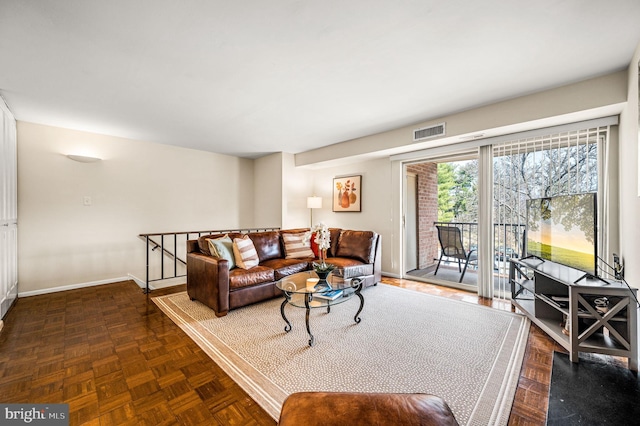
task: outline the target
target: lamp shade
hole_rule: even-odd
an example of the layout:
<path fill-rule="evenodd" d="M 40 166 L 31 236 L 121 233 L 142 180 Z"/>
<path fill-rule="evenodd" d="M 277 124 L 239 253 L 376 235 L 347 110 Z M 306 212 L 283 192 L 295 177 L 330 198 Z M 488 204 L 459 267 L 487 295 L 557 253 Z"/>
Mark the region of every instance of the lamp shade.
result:
<path fill-rule="evenodd" d="M 312 209 L 322 208 L 322 197 L 312 196 L 307 198 L 307 208 Z"/>

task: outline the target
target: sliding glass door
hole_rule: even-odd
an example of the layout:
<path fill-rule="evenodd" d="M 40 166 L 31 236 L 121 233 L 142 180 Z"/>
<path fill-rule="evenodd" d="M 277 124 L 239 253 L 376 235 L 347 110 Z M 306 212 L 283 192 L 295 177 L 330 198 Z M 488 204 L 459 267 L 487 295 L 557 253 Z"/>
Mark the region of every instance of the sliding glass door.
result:
<path fill-rule="evenodd" d="M 404 222 L 405 272 L 409 277 L 471 289 L 476 287 L 477 279 L 477 171 L 478 163 L 473 154 L 465 154 L 462 158 L 458 157 L 440 158 L 436 160 L 413 163 L 405 166 L 406 187 Z"/>
<path fill-rule="evenodd" d="M 525 255 L 525 243 L 527 214 L 526 203 L 529 199 L 586 193 L 599 192 L 599 153 L 605 149 L 609 128 L 605 126 L 522 139 L 494 145 L 493 150 L 494 156 L 493 165 L 494 171 L 493 186 L 494 200 L 493 213 L 494 219 L 497 275 L 495 293 L 503 297 L 509 292 L 508 279 L 508 259 Z"/>
<path fill-rule="evenodd" d="M 477 288 L 479 294 L 486 297 L 509 297 L 508 272 L 509 259 L 526 256 L 526 203 L 528 199 L 589 192 L 598 192 L 598 209 L 599 247 L 603 257 L 609 246 L 609 232 L 602 231 L 616 228 L 607 212 L 609 195 L 618 183 L 612 181 L 606 170 L 609 142 L 611 119 L 596 120 L 597 125 L 580 128 L 578 124 L 561 131 L 538 131 L 511 137 L 504 137 L 483 141 L 475 141 L 478 147 L 470 149 L 468 143 L 465 151 L 442 154 L 442 149 L 419 160 L 405 161 L 403 175 L 411 174 L 417 180 L 413 203 L 404 203 L 403 219 L 415 217 L 417 227 L 404 227 L 405 248 L 412 244 L 417 253 L 415 264 L 405 263 L 404 275 L 410 278 L 468 289 Z M 443 242 L 443 228 L 458 228 L 444 230 L 449 240 L 454 233 L 459 234 L 459 247 L 450 252 Z M 407 208 L 412 205 L 415 210 L 407 214 Z"/>

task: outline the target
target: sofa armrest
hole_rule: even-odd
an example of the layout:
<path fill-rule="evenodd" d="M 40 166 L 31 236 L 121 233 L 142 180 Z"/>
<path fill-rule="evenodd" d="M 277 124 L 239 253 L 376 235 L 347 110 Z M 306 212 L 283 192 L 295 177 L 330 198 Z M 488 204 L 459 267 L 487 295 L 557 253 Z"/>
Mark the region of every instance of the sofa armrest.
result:
<path fill-rule="evenodd" d="M 198 253 L 199 251 L 198 240 L 187 240 L 186 245 L 186 252 L 189 253 Z"/>
<path fill-rule="evenodd" d="M 374 286 L 381 281 L 382 275 L 381 270 L 382 272 L 382 258 L 381 249 L 382 245 L 381 240 L 381 235 L 377 234 L 375 245 L 374 269 Z"/>
<path fill-rule="evenodd" d="M 457 426 L 458 424 L 453 413 L 447 403 L 441 398 L 434 395 L 415 393 L 364 393 L 342 392 L 300 392 L 289 395 L 283 404 L 278 423 L 279 426 L 295 426 L 303 424 L 310 426 L 331 425 L 344 425 L 363 426 L 376 425 Z"/>
<path fill-rule="evenodd" d="M 220 317 L 226 315 L 229 309 L 229 274 L 228 261 L 224 259 L 220 259 L 200 253 L 191 252 L 187 254 L 187 290 L 189 297 L 193 300 L 197 300 L 214 310 L 216 316 Z"/>

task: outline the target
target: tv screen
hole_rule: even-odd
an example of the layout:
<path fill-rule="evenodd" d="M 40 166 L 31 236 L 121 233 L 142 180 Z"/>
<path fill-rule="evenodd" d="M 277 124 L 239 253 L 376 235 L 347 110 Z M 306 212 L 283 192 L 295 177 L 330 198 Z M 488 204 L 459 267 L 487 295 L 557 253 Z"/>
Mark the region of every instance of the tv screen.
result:
<path fill-rule="evenodd" d="M 597 235 L 596 198 L 596 193 L 579 194 L 527 200 L 527 235 L 526 246 L 528 255 L 555 262 L 581 270 L 597 277 L 596 262 Z"/>

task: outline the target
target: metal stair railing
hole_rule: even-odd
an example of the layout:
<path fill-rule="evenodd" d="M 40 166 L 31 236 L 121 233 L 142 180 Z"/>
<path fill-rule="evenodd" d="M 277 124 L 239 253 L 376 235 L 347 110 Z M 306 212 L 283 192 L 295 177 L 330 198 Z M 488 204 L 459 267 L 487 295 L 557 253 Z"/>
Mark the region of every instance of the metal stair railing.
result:
<path fill-rule="evenodd" d="M 142 291 L 146 294 L 150 293 L 149 283 L 187 276 L 186 275 L 186 243 L 189 239 L 198 238 L 203 235 L 214 234 L 262 232 L 280 230 L 280 228 L 270 227 L 272 228 L 254 228 L 220 229 L 193 231 L 167 232 L 139 234 L 139 238 L 143 239 L 146 243 L 146 268 L 145 289 Z M 156 251 L 160 247 L 159 268 L 161 273 L 155 274 L 156 278 L 151 278 L 151 253 Z M 165 269 L 165 257 L 169 258 L 173 263 L 172 272 L 167 273 Z M 178 252 L 178 242 L 184 252 L 184 258 L 181 258 Z M 184 273 L 178 273 L 179 266 L 184 269 Z M 168 239 L 169 244 L 166 243 Z"/>

